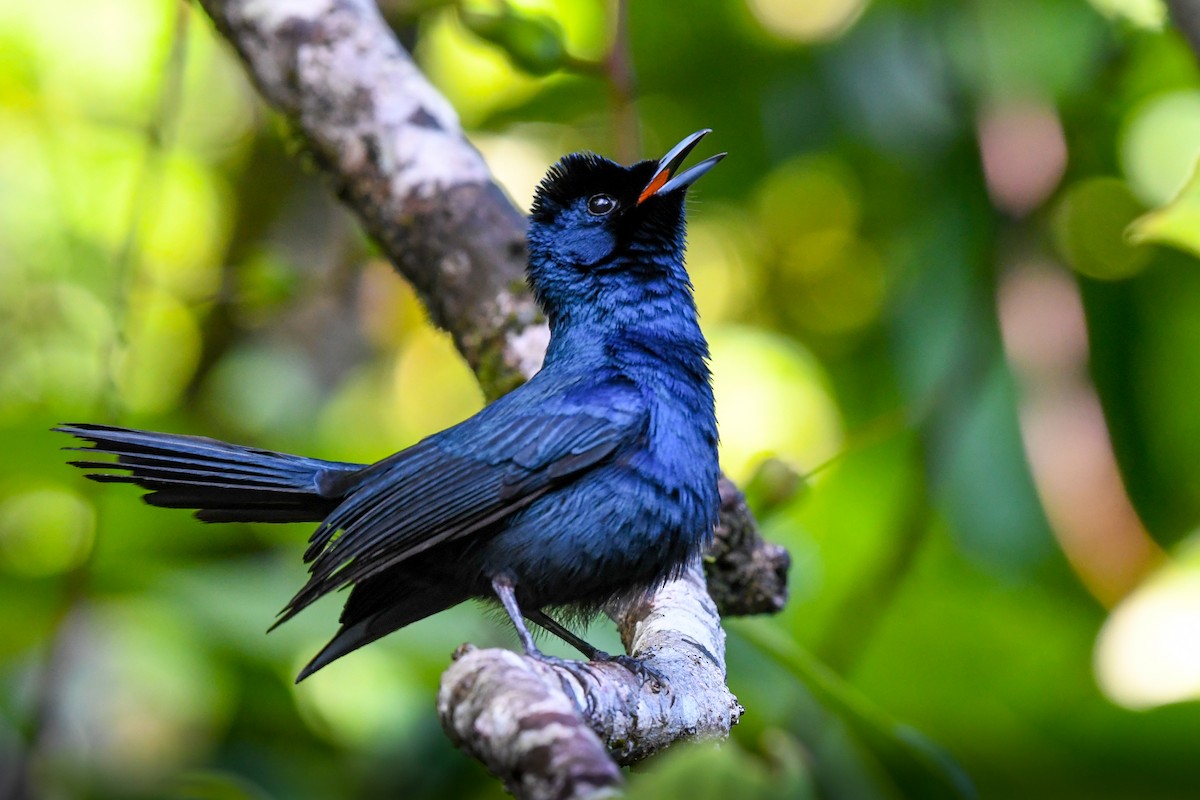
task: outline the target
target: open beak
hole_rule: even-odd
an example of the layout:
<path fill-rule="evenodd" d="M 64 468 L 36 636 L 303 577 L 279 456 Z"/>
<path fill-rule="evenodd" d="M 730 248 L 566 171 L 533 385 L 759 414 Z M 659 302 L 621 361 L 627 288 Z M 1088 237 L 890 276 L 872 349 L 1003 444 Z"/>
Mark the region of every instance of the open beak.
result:
<path fill-rule="evenodd" d="M 660 160 L 653 176 L 641 193 L 637 201 L 639 205 L 652 196 L 667 194 L 675 190 L 689 186 L 706 173 L 727 154 L 721 153 L 705 160 L 680 173 L 675 172 L 699 141 L 712 130 L 703 129 L 686 137 L 673 148 Z"/>

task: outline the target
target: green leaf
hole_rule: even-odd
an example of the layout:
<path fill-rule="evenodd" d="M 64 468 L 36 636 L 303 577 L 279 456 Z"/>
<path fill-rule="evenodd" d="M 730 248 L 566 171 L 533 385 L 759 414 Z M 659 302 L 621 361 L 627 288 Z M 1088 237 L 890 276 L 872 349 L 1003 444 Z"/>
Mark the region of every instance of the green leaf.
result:
<path fill-rule="evenodd" d="M 661 798 L 687 798 L 691 800 L 725 800 L 732 797 L 741 800 L 805 800 L 818 797 L 817 790 L 805 759 L 806 755 L 800 744 L 783 731 L 773 729 L 765 735 L 762 743 L 768 751 L 766 760 L 751 754 L 731 740 L 718 746 L 710 742 L 690 743 L 674 747 L 654 759 L 652 767 L 633 774 L 626 794 L 629 800 L 657 800 Z"/>
<path fill-rule="evenodd" d="M 958 800 L 974 800 L 977 794 L 971 780 L 947 752 L 914 729 L 896 721 L 775 627 L 768 624 L 742 623 L 731 629 L 762 653 L 795 676 L 825 708 L 842 719 L 868 755 L 874 759 L 899 796 L 932 800 L 947 798 Z"/>
<path fill-rule="evenodd" d="M 1198 162 L 1189 179 L 1175 198 L 1162 207 L 1150 211 L 1134 220 L 1127 229 L 1126 234 L 1129 241 L 1135 244 L 1154 243 L 1175 247 L 1200 258 L 1200 162 Z"/>
<path fill-rule="evenodd" d="M 177 778 L 167 792 L 167 797 L 171 800 L 268 800 L 270 795 L 260 787 L 255 785 L 242 776 L 213 770 L 189 772 L 183 774 Z"/>
<path fill-rule="evenodd" d="M 501 48 L 515 67 L 533 75 L 545 75 L 562 68 L 569 61 L 564 44 L 562 32 L 557 22 L 546 16 L 516 10 L 506 5 L 498 12 L 490 12 L 467 10 L 460 11 L 460 17 L 464 25 L 478 37 Z"/>

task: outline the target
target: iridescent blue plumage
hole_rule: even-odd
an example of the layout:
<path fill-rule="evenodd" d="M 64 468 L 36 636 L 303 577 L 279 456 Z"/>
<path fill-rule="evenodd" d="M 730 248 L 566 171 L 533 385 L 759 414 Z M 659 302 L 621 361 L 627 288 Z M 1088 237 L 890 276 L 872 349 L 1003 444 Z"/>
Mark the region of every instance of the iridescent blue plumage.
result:
<path fill-rule="evenodd" d="M 698 555 L 712 533 L 718 505 L 717 433 L 703 337 L 684 264 L 685 188 L 714 164 L 719 156 L 680 173 L 677 168 L 704 132 L 689 137 L 663 159 L 624 167 L 594 155 L 569 155 L 552 168 L 536 195 L 529 230 L 529 282 L 551 325 L 551 338 L 543 369 L 528 382 L 465 421 L 375 464 L 363 466 L 289 456 L 203 439 L 90 425 L 69 425 L 58 428 L 93 443 L 83 450 L 117 455 L 116 462 L 75 461 L 81 467 L 122 470 L 89 474 L 96 480 L 132 482 L 151 490 L 145 499 L 155 505 L 196 509 L 202 520 L 322 521 L 309 543 L 310 580 L 283 610 L 280 623 L 331 591 L 351 585 L 338 633 L 299 677 L 393 630 L 471 598 L 499 599 L 513 619 L 527 652 L 540 657 L 521 615 L 570 641 L 591 657 L 604 657 L 552 618 L 559 608 L 587 615 L 615 598 L 658 585 Z"/>

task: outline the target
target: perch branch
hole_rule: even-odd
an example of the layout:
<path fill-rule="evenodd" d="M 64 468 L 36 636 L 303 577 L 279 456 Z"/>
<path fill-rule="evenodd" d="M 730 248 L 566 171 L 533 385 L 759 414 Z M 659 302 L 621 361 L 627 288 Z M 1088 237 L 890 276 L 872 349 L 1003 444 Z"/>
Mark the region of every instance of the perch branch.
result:
<path fill-rule="evenodd" d="M 233 45 L 262 96 L 288 120 L 326 179 L 423 299 L 435 323 L 449 332 L 491 398 L 513 388 L 539 369 L 549 334 L 524 283 L 525 219 L 496 184 L 480 154 L 468 143 L 453 109 L 427 81 L 368 0 L 200 0 L 221 34 Z M 591 797 L 611 790 L 621 779 L 612 759 L 627 763 L 649 755 L 682 737 L 725 736 L 742 711 L 725 686 L 724 639 L 716 612 L 757 613 L 779 610 L 786 596 L 787 552 L 762 541 L 737 488 L 722 480 L 722 519 L 712 553 L 706 560 L 708 589 L 697 568 L 640 602 L 611 611 L 630 652 L 648 659 L 670 682 L 661 692 L 635 684 L 623 667 L 588 664 L 585 677 L 502 651 L 464 651 L 444 676 L 438 704 L 444 727 L 459 746 L 476 756 L 521 797 Z"/>
<path fill-rule="evenodd" d="M 724 635 L 716 608 L 705 588 L 701 570 L 695 564 L 681 578 L 666 585 L 650 599 L 616 614 L 627 650 L 670 679 L 666 686 L 643 683 L 621 664 L 591 662 L 572 672 L 503 650 L 463 648 L 443 678 L 437 706 L 447 732 L 458 746 L 478 758 L 520 798 L 592 797 L 619 784 L 620 775 L 614 763 L 631 764 L 684 738 L 723 738 L 740 717 L 742 708 L 725 686 Z"/>

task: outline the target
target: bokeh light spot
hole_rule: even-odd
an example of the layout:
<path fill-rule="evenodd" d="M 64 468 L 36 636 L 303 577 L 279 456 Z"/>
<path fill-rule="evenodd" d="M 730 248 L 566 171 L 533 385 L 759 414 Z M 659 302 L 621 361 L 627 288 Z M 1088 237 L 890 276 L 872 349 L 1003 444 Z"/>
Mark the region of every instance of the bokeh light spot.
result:
<path fill-rule="evenodd" d="M 821 157 L 806 157 L 791 161 L 774 170 L 758 189 L 756 206 L 760 223 L 768 242 L 775 246 L 784 246 L 798 236 L 817 231 L 835 231 L 850 232 L 857 228 L 861 212 L 861 201 L 858 187 L 852 176 L 839 160 Z"/>
<path fill-rule="evenodd" d="M 1015 215 L 1022 215 L 1041 205 L 1059 184 L 1067 164 L 1067 146 L 1063 129 L 1055 107 L 1045 102 L 1022 101 L 1018 102 L 997 102 L 984 109 L 979 121 L 979 146 L 989 193 L 998 208 Z"/>
<path fill-rule="evenodd" d="M 844 334 L 862 327 L 872 321 L 881 309 L 886 290 L 885 267 L 874 249 L 857 236 L 863 202 L 856 178 L 839 160 L 827 157 L 801 157 L 774 170 L 757 190 L 756 205 L 760 227 L 761 257 L 769 265 L 782 297 L 781 311 L 800 328 L 824 334 Z"/>
<path fill-rule="evenodd" d="M 1178 561 L 1165 567 L 1115 609 L 1101 631 L 1096 647 L 1096 672 L 1101 688 L 1117 704 L 1137 709 L 1200 698 L 1200 558 L 1193 557 L 1186 562 Z"/>
<path fill-rule="evenodd" d="M 1134 108 L 1127 117 L 1121 136 L 1120 157 L 1123 170 L 1135 195 L 1147 206 L 1162 205 L 1176 196 L 1191 174 L 1200 156 L 1200 91 L 1179 91 L 1156 96 Z"/>
<path fill-rule="evenodd" d="M 1167 14 L 1167 9 L 1163 0 L 1090 0 L 1092 6 L 1108 17 L 1124 19 L 1140 27 L 1153 30 L 1160 30 L 1166 22 Z"/>
<path fill-rule="evenodd" d="M 885 268 L 880 257 L 868 244 L 833 231 L 823 234 L 815 234 L 795 240 L 781 263 L 781 279 L 785 283 L 788 299 L 784 312 L 801 328 L 825 334 L 847 333 L 863 327 L 875 319 L 882 308 L 886 289 Z"/>
<path fill-rule="evenodd" d="M 518 207 L 524 210 L 530 209 L 535 189 L 546 173 L 546 165 L 557 159 L 557 154 L 549 148 L 540 145 L 527 129 L 522 136 L 519 131 L 501 135 L 478 134 L 472 138 L 492 170 L 497 181 L 508 193 Z"/>
<path fill-rule="evenodd" d="M 750 10 L 762 25 L 774 35 L 787 40 L 801 42 L 823 41 L 835 38 L 845 32 L 860 16 L 866 5 L 866 0 L 747 0 Z"/>
<path fill-rule="evenodd" d="M 41 90 L 57 107 L 72 111 L 76 109 L 108 118 L 141 122 L 151 97 L 151 89 L 160 78 L 159 60 L 162 44 L 166 41 L 173 5 L 155 0 L 129 0 L 125 2 L 97 4 L 84 0 L 46 0 L 35 3 L 5 3 L 16 12 L 5 20 L 25 36 L 36 56 L 36 70 Z"/>
<path fill-rule="evenodd" d="M 147 208 L 142 230 L 146 274 L 157 284 L 181 297 L 201 298 L 215 293 L 220 283 L 219 253 L 223 252 L 229 229 L 228 209 L 234 206 L 221 179 L 198 161 L 177 155 L 166 163 L 153 208 Z"/>
<path fill-rule="evenodd" d="M 415 720 L 429 710 L 429 701 L 416 677 L 403 662 L 381 648 L 365 648 L 309 678 L 295 694 L 301 715 L 314 731 L 336 741 L 357 748 L 385 747 L 411 729 Z M 304 664 L 297 663 L 292 673 L 297 673 Z"/>
<path fill-rule="evenodd" d="M 394 412 L 410 434 L 418 438 L 429 435 L 459 422 L 481 409 L 483 399 L 477 381 L 448 336 L 427 326 L 414 334 L 398 358 L 394 374 L 393 392 Z"/>
<path fill-rule="evenodd" d="M 424 27 L 417 55 L 424 72 L 449 101 L 468 126 L 480 121 L 496 110 L 515 104 L 530 97 L 537 89 L 539 81 L 520 73 L 497 48 L 481 41 L 464 29 L 453 13 L 434 15 Z"/>
<path fill-rule="evenodd" d="M 90 290 L 76 284 L 61 282 L 14 287 L 13 304 L 0 303 L 0 335 L 9 346 L 0 361 L 0 408 L 16 411 L 23 406 L 47 402 L 65 412 L 69 409 L 89 410 L 107 385 L 107 356 L 114 339 L 114 328 L 110 312 Z"/>
<path fill-rule="evenodd" d="M 64 750 L 78 749 L 75 758 L 130 783 L 160 780 L 193 761 L 221 724 L 232 704 L 227 673 L 215 668 L 205 636 L 175 607 L 160 600 L 139 599 L 96 604 L 76 645 L 83 649 L 63 682 L 64 701 L 72 711 L 71 725 L 65 726 Z"/>
<path fill-rule="evenodd" d="M 606 18 L 607 4 L 601 0 L 507 0 L 512 8 L 528 13 L 541 14 L 553 20 L 559 26 L 566 48 L 574 55 L 581 58 L 601 59 L 605 54 L 609 38 L 609 25 Z"/>
<path fill-rule="evenodd" d="M 753 235 L 734 213 L 711 213 L 711 209 L 706 209 L 706 213 L 699 215 L 689 223 L 687 265 L 695 290 L 696 301 L 702 324 L 707 325 L 731 318 L 750 303 L 760 278 L 761 267 L 753 258 Z"/>
<path fill-rule="evenodd" d="M 1148 212 L 1133 222 L 1127 230 L 1129 241 L 1134 244 L 1150 242 L 1175 246 L 1200 258 L 1200 161 L 1198 161 L 1191 177 L 1178 196 L 1166 205 Z"/>
<path fill-rule="evenodd" d="M 95 529 L 95 513 L 91 504 L 76 493 L 62 488 L 55 487 L 37 489 L 18 494 L 0 503 L 0 562 L 7 571 L 26 576 L 37 577 L 58 574 L 79 566 L 89 555 L 93 545 Z"/>
<path fill-rule="evenodd" d="M 777 335 L 748 328 L 718 327 L 710 332 L 714 385 L 721 438 L 721 461 L 724 469 L 735 481 L 747 480 L 759 462 L 769 456 L 779 456 L 805 469 L 811 469 L 835 454 L 841 443 L 841 421 L 820 366 L 813 356 L 796 343 Z"/>
<path fill-rule="evenodd" d="M 191 310 L 174 298 L 161 292 L 140 292 L 134 296 L 127 325 L 126 340 L 128 346 L 115 366 L 117 388 L 126 407 L 137 413 L 160 413 L 173 405 L 191 378 L 199 360 L 201 341 L 199 326 Z"/>
<path fill-rule="evenodd" d="M 1143 269 L 1152 257 L 1149 247 L 1133 245 L 1125 237 L 1126 228 L 1143 210 L 1124 182 L 1114 178 L 1094 178 L 1072 186 L 1056 210 L 1054 229 L 1057 245 L 1063 256 L 1073 269 L 1087 276 L 1104 280 L 1116 280 L 1130 277 Z"/>
<path fill-rule="evenodd" d="M 67 119 L 58 126 L 53 137 L 46 144 L 50 159 L 55 165 L 57 200 L 60 204 L 74 234 L 114 255 L 119 252 L 129 231 L 130 205 L 139 165 L 145 146 L 143 139 L 133 130 Z"/>
<path fill-rule="evenodd" d="M 257 435 L 273 431 L 294 431 L 310 423 L 317 398 L 318 386 L 307 361 L 302 353 L 288 348 L 270 345 L 251 345 L 232 351 L 215 367 L 206 387 L 206 404 L 211 412 L 233 429 Z"/>

